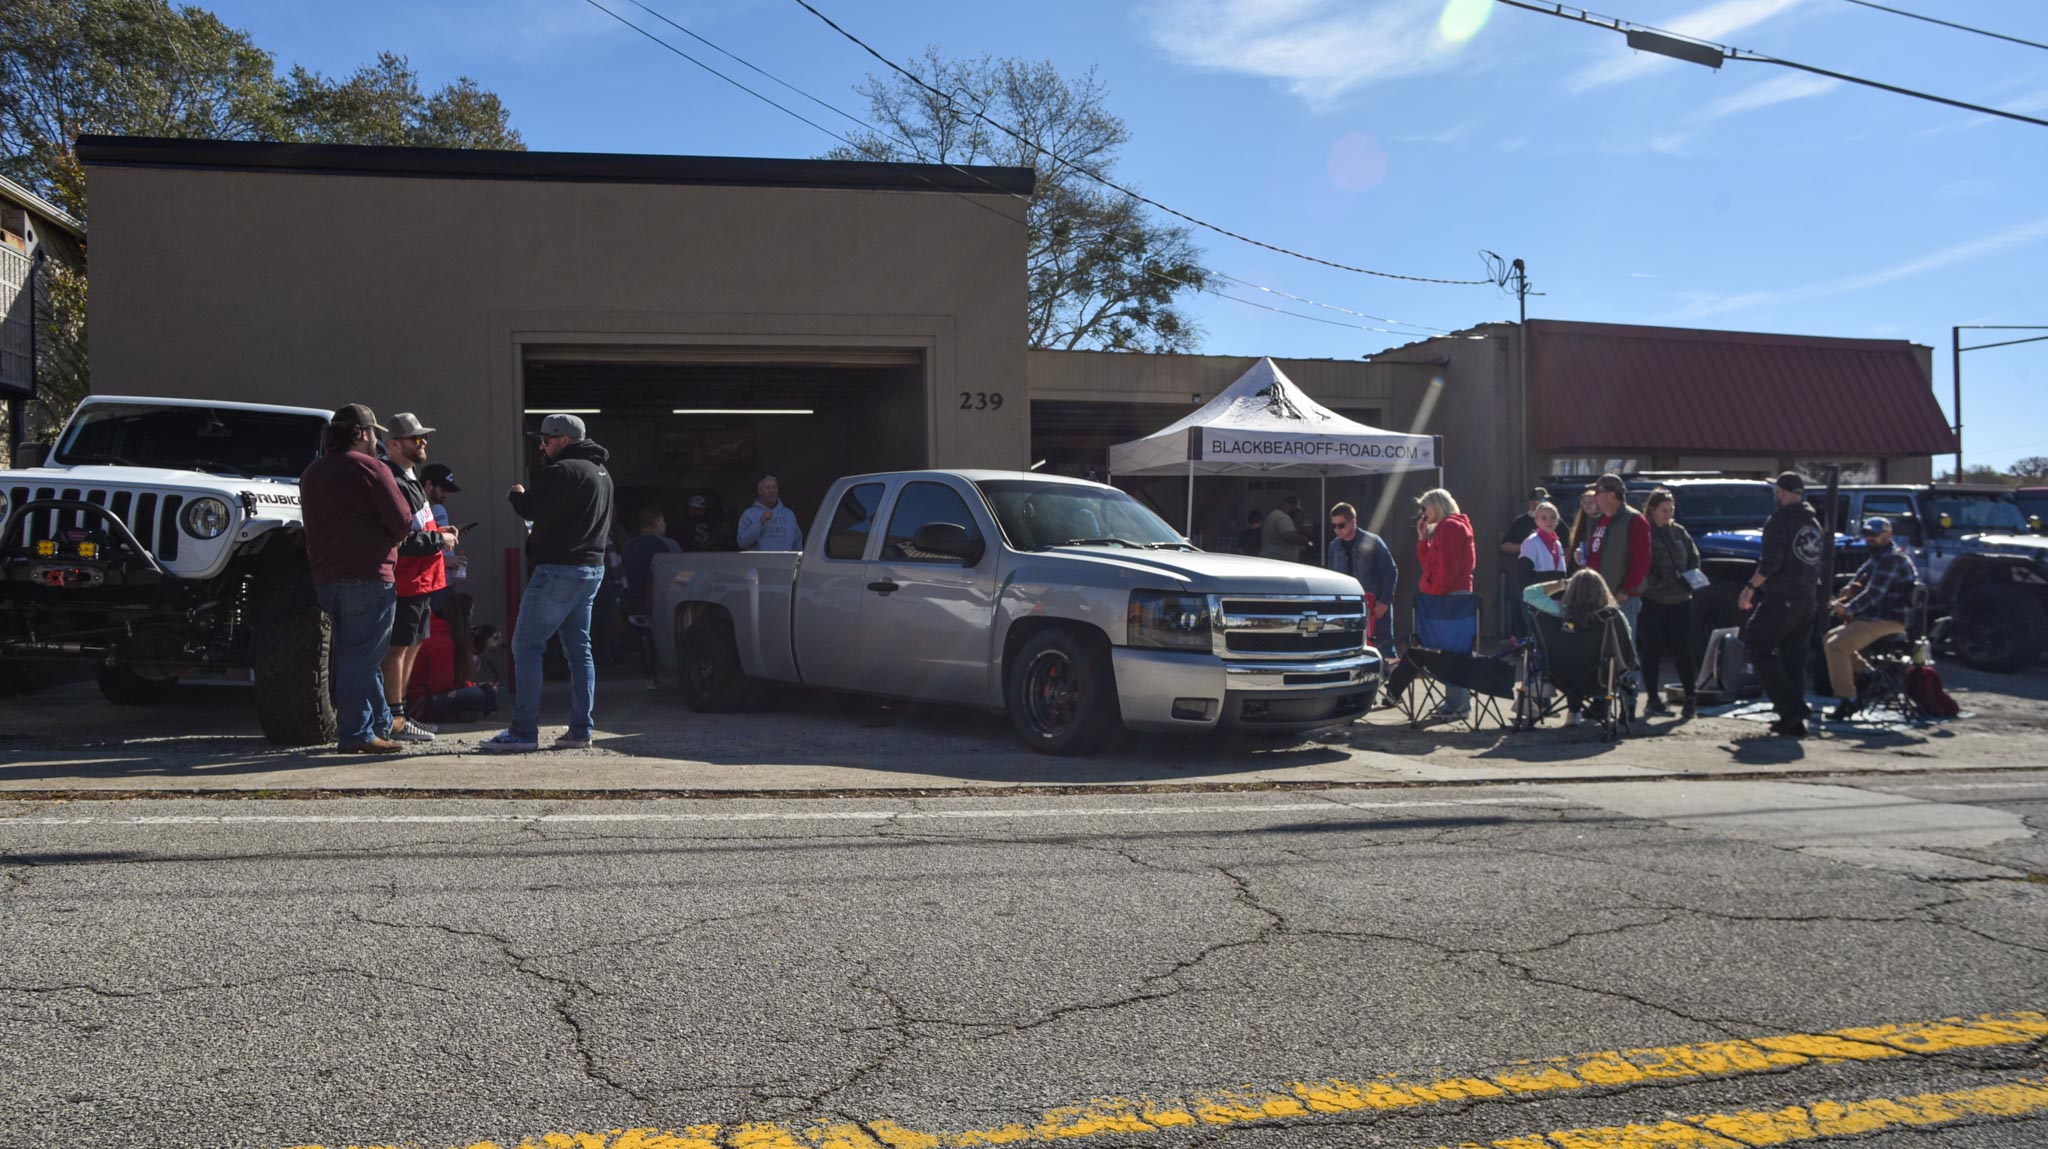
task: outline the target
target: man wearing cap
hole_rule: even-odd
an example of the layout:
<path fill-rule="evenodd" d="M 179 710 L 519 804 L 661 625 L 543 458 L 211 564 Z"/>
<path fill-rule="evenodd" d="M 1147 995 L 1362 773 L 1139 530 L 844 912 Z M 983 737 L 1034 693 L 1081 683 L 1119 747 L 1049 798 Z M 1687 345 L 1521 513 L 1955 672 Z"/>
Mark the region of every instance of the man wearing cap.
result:
<path fill-rule="evenodd" d="M 1861 525 L 1869 556 L 1842 594 L 1830 603 L 1831 612 L 1842 622 L 1828 633 L 1824 646 L 1833 693 L 1839 702 L 1829 718 L 1845 722 L 1856 710 L 1856 671 L 1868 669 L 1859 652 L 1878 640 L 1905 632 L 1919 575 L 1910 555 L 1895 545 L 1891 523 L 1884 517 L 1870 517 Z"/>
<path fill-rule="evenodd" d="M 605 467 L 608 451 L 585 437 L 585 425 L 578 416 L 558 413 L 544 418 L 537 438 L 546 460 L 532 490 L 515 484 L 507 494 L 514 511 L 531 524 L 525 550 L 532 572 L 521 599 L 512 644 L 517 689 L 511 727 L 480 745 L 485 752 L 515 752 L 537 750 L 543 676 L 543 656 L 549 638 L 559 634 L 570 675 L 571 708 L 568 732 L 554 743 L 556 748 L 587 748 L 591 743 L 595 670 L 590 637 L 593 602 L 605 576 L 605 557 L 613 510 L 613 481 Z"/>
<path fill-rule="evenodd" d="M 451 470 L 446 464 L 430 463 L 419 471 L 421 483 L 425 490 L 435 522 L 443 526 L 451 525 L 454 521 L 446 505 L 449 495 L 462 492 Z M 460 548 L 458 534 L 457 545 L 444 555 L 448 580 L 460 580 L 466 578 L 467 558 Z M 435 611 L 443 611 L 449 588 L 433 594 L 430 600 Z"/>
<path fill-rule="evenodd" d="M 432 596 L 447 586 L 445 552 L 456 545 L 458 533 L 455 527 L 438 521 L 419 469 L 426 464 L 429 438 L 434 432 L 409 411 L 396 414 L 385 437 L 386 463 L 408 504 L 411 529 L 398 545 L 394 569 L 396 602 L 389 649 L 381 664 L 387 704 L 392 716 L 386 737 L 402 742 L 433 741 L 435 730 L 410 719 L 406 711 L 406 688 L 421 645 L 428 635 Z"/>
<path fill-rule="evenodd" d="M 339 750 L 348 753 L 395 753 L 404 746 L 381 735 L 391 725 L 380 668 L 390 642 L 395 609 L 394 568 L 397 544 L 411 532 L 413 519 L 391 471 L 375 457 L 376 433 L 385 431 L 369 407 L 355 403 L 336 410 L 326 429 L 322 455 L 303 472 L 299 488 L 307 550 L 318 602 L 331 623 Z"/>
<path fill-rule="evenodd" d="M 1777 508 L 1764 526 L 1760 563 L 1738 596 L 1739 609 L 1750 614 L 1742 628 L 1742 639 L 1778 717 L 1770 731 L 1782 737 L 1803 738 L 1806 733 L 1805 720 L 1812 713 L 1806 701 L 1812 620 L 1816 607 L 1818 571 L 1822 556 L 1823 534 L 1817 515 L 1804 499 L 1804 480 L 1795 472 L 1784 472 L 1775 480 Z"/>
<path fill-rule="evenodd" d="M 1595 501 L 1601 516 L 1590 532 L 1587 565 L 1600 573 L 1630 626 L 1631 636 L 1636 631 L 1642 606 L 1641 594 L 1648 581 L 1652 559 L 1652 534 L 1648 520 L 1626 502 L 1627 484 L 1617 473 L 1603 474 L 1595 483 Z"/>

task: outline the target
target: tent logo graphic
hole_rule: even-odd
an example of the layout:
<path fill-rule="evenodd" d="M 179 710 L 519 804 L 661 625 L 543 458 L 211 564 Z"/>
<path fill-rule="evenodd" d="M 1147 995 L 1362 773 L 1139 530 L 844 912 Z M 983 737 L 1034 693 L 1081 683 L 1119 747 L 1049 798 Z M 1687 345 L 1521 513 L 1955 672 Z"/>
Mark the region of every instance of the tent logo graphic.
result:
<path fill-rule="evenodd" d="M 1278 379 L 1273 383 L 1254 393 L 1254 397 L 1266 399 L 1266 410 L 1275 417 L 1305 422 L 1308 417 L 1287 392 Z M 1319 418 L 1328 418 L 1321 412 L 1317 412 Z"/>

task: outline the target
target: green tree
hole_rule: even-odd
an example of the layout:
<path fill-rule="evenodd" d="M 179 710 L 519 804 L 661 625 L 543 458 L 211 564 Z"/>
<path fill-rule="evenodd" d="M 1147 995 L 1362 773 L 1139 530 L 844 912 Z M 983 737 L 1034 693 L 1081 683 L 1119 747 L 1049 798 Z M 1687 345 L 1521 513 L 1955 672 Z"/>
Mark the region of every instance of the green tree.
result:
<path fill-rule="evenodd" d="M 405 56 L 386 53 L 341 81 L 299 67 L 280 77 L 273 55 L 211 13 L 195 6 L 174 7 L 165 0 L 0 0 L 0 171 L 82 220 L 90 218 L 85 175 L 72 147 L 78 135 L 99 134 L 230 140 L 264 140 L 522 150 L 524 145 L 500 99 L 466 76 L 427 94 Z M 84 314 L 88 285 L 81 269 L 52 268 L 44 284 L 42 395 L 33 409 L 37 437 L 55 432 L 87 389 Z"/>
<path fill-rule="evenodd" d="M 1125 123 L 1106 108 L 1105 91 L 1092 72 L 1075 79 L 1064 77 L 1049 62 L 1003 59 L 950 60 L 931 49 L 910 69 L 923 83 L 896 74 L 872 75 L 855 90 L 867 98 L 877 131 L 855 132 L 850 145 L 829 150 L 828 158 L 1030 167 L 1037 175 L 1036 191 L 1026 213 L 1031 343 L 1042 347 L 1189 352 L 1199 345 L 1200 330 L 1175 301 L 1185 292 L 1202 290 L 1209 281 L 1187 228 L 1155 224 L 1136 201 L 1102 187 L 1082 170 L 1109 176 L 1129 135 Z M 982 116 L 1013 129 L 1022 140 L 991 126 Z"/>
<path fill-rule="evenodd" d="M 1960 481 L 1952 468 L 1935 476 L 1935 481 L 1941 483 L 1956 483 L 2013 486 L 2017 485 L 2018 480 L 2015 476 L 1988 465 L 1965 466 Z"/>
<path fill-rule="evenodd" d="M 2048 456 L 2027 456 L 2019 459 L 2008 468 L 2009 474 L 2020 479 L 2038 481 L 2048 478 Z"/>

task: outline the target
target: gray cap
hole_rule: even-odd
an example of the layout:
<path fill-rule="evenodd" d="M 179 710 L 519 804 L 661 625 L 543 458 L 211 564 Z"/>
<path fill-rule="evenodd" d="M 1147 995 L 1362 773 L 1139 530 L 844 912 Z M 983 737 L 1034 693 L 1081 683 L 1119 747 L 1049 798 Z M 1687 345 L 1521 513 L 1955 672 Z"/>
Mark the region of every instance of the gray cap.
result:
<path fill-rule="evenodd" d="M 408 438 L 432 435 L 436 429 L 424 425 L 416 415 L 410 412 L 401 412 L 394 415 L 388 430 L 388 438 Z"/>
<path fill-rule="evenodd" d="M 540 431 L 542 437 L 565 436 L 580 441 L 586 437 L 586 428 L 582 419 L 575 415 L 558 413 L 548 415 L 542 420 Z"/>

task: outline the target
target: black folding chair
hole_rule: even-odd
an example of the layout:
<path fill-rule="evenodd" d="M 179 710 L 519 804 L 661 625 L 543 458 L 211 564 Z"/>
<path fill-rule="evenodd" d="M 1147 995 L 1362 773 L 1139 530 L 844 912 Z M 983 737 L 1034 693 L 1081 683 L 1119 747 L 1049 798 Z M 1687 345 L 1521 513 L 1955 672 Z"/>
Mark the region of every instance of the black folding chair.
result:
<path fill-rule="evenodd" d="M 1517 685 L 1517 663 L 1505 659 L 1429 649 L 1411 644 L 1397 669 L 1387 678 L 1388 697 L 1412 727 L 1419 727 L 1435 717 L 1447 700 L 1449 687 L 1464 687 L 1471 701 L 1463 717 L 1452 720 L 1476 732 L 1490 719 L 1498 727 L 1511 725 L 1501 709 L 1501 702 L 1515 700 Z"/>
<path fill-rule="evenodd" d="M 1599 726 L 1602 742 L 1628 737 L 1638 684 L 1635 655 L 1625 620 L 1618 609 L 1609 608 L 1582 625 L 1542 611 L 1529 610 L 1535 644 L 1524 652 L 1524 671 L 1516 708 L 1515 729 L 1528 731 L 1563 710 L 1577 710 L 1591 717 Z"/>
<path fill-rule="evenodd" d="M 1879 640 L 1864 648 L 1860 655 L 1870 669 L 1858 674 L 1854 712 L 1860 714 L 1875 710 L 1888 710 L 1899 715 L 1909 724 L 1921 722 L 1925 719 L 1906 687 L 1908 676 L 1916 665 L 1916 648 L 1926 634 L 1926 616 L 1930 596 L 1925 584 L 1916 584 L 1912 590 L 1905 631 Z"/>

